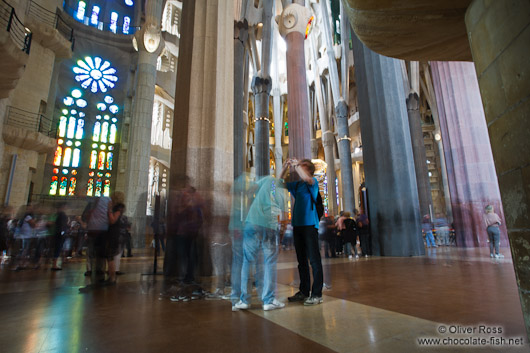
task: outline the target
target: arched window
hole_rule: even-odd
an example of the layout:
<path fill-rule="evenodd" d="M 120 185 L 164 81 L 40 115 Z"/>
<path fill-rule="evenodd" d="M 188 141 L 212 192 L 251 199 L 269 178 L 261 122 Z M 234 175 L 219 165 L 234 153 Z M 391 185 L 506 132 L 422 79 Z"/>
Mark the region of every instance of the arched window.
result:
<path fill-rule="evenodd" d="M 101 126 L 101 124 L 98 120 L 94 125 L 93 134 L 93 141 L 98 142 L 100 138 Z"/>
<path fill-rule="evenodd" d="M 64 152 L 63 166 L 65 167 L 69 167 L 70 165 L 72 154 L 72 149 L 70 148 L 66 148 Z"/>
<path fill-rule="evenodd" d="M 76 168 L 79 167 L 80 163 L 80 150 L 79 148 L 75 148 L 73 153 L 72 162 L 72 167 Z"/>
<path fill-rule="evenodd" d="M 49 194 L 52 195 L 56 195 L 58 186 L 58 177 L 56 176 L 52 176 L 52 180 L 50 186 L 50 190 Z"/>
<path fill-rule="evenodd" d="M 70 186 L 68 190 L 68 195 L 71 196 L 75 194 L 76 184 L 76 179 L 77 178 L 74 177 L 70 178 Z"/>
<path fill-rule="evenodd" d="M 67 177 L 61 177 L 61 181 L 59 187 L 59 195 L 61 196 L 65 196 L 66 194 L 67 184 L 68 180 Z"/>
<path fill-rule="evenodd" d="M 60 146 L 59 145 L 56 149 L 54 159 L 54 163 L 52 163 L 56 166 L 59 166 L 61 162 L 62 152 L 62 147 Z"/>
<path fill-rule="evenodd" d="M 66 131 L 67 119 L 65 116 L 61 116 L 58 130 L 58 136 L 61 137 L 65 137 Z"/>

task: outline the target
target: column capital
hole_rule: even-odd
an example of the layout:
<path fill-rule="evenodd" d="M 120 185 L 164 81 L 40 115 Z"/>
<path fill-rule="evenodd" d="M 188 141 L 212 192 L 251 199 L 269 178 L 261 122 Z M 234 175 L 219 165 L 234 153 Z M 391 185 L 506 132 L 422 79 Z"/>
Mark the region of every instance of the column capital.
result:
<path fill-rule="evenodd" d="M 239 41 L 243 44 L 247 41 L 248 37 L 248 28 L 249 28 L 247 20 L 246 19 L 242 21 L 234 21 L 234 39 Z"/>
<path fill-rule="evenodd" d="M 337 119 L 347 119 L 348 117 L 348 107 L 344 99 L 342 97 L 338 102 L 335 108 Z"/>
<path fill-rule="evenodd" d="M 252 78 L 252 83 L 251 85 L 252 91 L 255 95 L 263 93 L 270 94 L 272 87 L 272 80 L 270 76 L 265 77 L 259 76 L 261 75 L 257 75 Z"/>
<path fill-rule="evenodd" d="M 143 26 L 140 30 L 135 33 L 134 38 L 139 52 L 145 51 L 158 57 L 162 52 L 162 51 L 165 46 L 165 42 L 161 35 L 161 30 L 159 26 L 152 24 L 148 24 Z"/>
<path fill-rule="evenodd" d="M 299 32 L 305 36 L 307 27 L 311 24 L 312 20 L 311 10 L 299 4 L 293 3 L 284 8 L 282 14 L 276 17 L 276 21 L 279 26 L 279 31 L 283 38 L 284 37 L 293 32 Z"/>

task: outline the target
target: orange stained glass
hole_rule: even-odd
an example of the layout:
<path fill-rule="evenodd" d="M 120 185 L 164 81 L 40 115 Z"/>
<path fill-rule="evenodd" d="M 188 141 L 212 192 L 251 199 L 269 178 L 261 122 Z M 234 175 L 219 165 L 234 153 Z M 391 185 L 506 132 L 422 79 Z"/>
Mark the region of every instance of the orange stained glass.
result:
<path fill-rule="evenodd" d="M 59 186 L 59 195 L 61 196 L 65 196 L 66 194 L 67 184 L 68 180 L 67 177 L 62 177 Z"/>
<path fill-rule="evenodd" d="M 103 170 L 104 169 L 105 161 L 105 152 L 101 151 L 99 154 L 98 159 L 98 168 L 99 170 Z"/>
<path fill-rule="evenodd" d="M 56 166 L 60 166 L 62 154 L 62 147 L 60 146 L 58 146 L 55 152 L 54 161 L 53 165 L 54 164 Z"/>
<path fill-rule="evenodd" d="M 93 141 L 98 142 L 100 138 L 101 127 L 101 123 L 98 121 L 94 124 L 93 137 Z"/>
<path fill-rule="evenodd" d="M 107 159 L 106 166 L 107 170 L 112 170 L 113 166 L 113 154 L 112 152 L 108 152 L 107 155 Z"/>
<path fill-rule="evenodd" d="M 101 196 L 102 187 L 102 183 L 101 179 L 98 178 L 96 182 L 95 189 L 95 196 L 97 197 Z"/>
<path fill-rule="evenodd" d="M 56 195 L 57 191 L 58 183 L 58 178 L 57 176 L 53 176 L 51 180 L 52 180 L 50 185 L 50 189 L 49 194 L 52 195 Z"/>
<path fill-rule="evenodd" d="M 104 196 L 110 196 L 110 180 L 105 180 L 104 183 L 103 192 Z"/>
<path fill-rule="evenodd" d="M 87 186 L 87 196 L 93 196 L 94 186 L 94 181 L 91 177 L 88 181 Z"/>
<path fill-rule="evenodd" d="M 109 127 L 109 123 L 105 121 L 106 122 L 103 122 L 101 130 L 101 142 L 107 143 L 107 138 Z"/>
<path fill-rule="evenodd" d="M 67 119 L 65 116 L 61 116 L 58 130 L 58 136 L 61 137 L 65 137 L 66 131 Z"/>
<path fill-rule="evenodd" d="M 76 183 L 76 179 L 77 178 L 74 177 L 70 178 L 70 185 L 68 191 L 68 195 L 71 196 L 75 195 Z"/>
<path fill-rule="evenodd" d="M 97 151 L 93 150 L 91 153 L 90 164 L 90 169 L 95 169 L 97 164 Z"/>
<path fill-rule="evenodd" d="M 72 153 L 72 149 L 70 148 L 66 148 L 64 152 L 63 166 L 65 167 L 69 167 L 70 165 Z"/>

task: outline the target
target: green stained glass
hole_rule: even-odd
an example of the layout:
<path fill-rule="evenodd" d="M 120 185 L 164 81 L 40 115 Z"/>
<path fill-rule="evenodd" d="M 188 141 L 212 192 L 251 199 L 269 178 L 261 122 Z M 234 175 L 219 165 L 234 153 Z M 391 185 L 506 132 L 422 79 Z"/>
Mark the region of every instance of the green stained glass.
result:
<path fill-rule="evenodd" d="M 64 137 L 66 132 L 67 119 L 65 116 L 61 116 L 60 119 L 59 127 L 59 131 L 58 133 L 59 137 Z"/>
<path fill-rule="evenodd" d="M 93 141 L 98 142 L 100 138 L 101 127 L 101 123 L 98 121 L 94 124 L 93 137 Z"/>
<path fill-rule="evenodd" d="M 94 188 L 94 181 L 91 177 L 88 181 L 87 186 L 87 196 L 93 196 Z"/>
<path fill-rule="evenodd" d="M 76 139 L 81 139 L 83 138 L 84 126 L 84 120 L 82 119 L 78 119 L 77 128 L 75 136 Z"/>
<path fill-rule="evenodd" d="M 117 142 L 116 141 L 117 128 L 115 124 L 112 124 L 110 128 L 110 130 L 109 143 L 113 144 Z"/>
<path fill-rule="evenodd" d="M 101 179 L 97 179 L 95 187 L 95 196 L 97 197 L 101 196 L 102 188 L 102 183 Z"/>
<path fill-rule="evenodd" d="M 65 196 L 66 194 L 67 184 L 68 180 L 67 177 L 62 177 L 61 180 L 59 187 L 59 195 L 61 196 Z"/>
<path fill-rule="evenodd" d="M 50 185 L 50 189 L 49 194 L 52 195 L 56 195 L 57 191 L 58 183 L 58 178 L 57 176 L 53 176 L 51 180 L 52 180 Z"/>

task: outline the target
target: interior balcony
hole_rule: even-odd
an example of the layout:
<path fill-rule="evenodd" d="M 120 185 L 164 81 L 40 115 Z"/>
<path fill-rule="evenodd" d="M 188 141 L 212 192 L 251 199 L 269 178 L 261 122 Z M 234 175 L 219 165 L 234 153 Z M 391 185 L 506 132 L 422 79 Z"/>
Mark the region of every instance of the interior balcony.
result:
<path fill-rule="evenodd" d="M 0 51 L 2 59 L 2 65 L 0 65 L 0 99 L 7 98 L 12 90 L 16 87 L 18 80 L 22 77 L 28 58 L 32 38 L 32 34 L 30 30 L 24 26 L 17 16 L 13 7 L 3 0 L 0 3 Z"/>
<path fill-rule="evenodd" d="M 28 7 L 26 18 L 26 26 L 31 29 L 33 35 L 33 39 L 44 47 L 53 51 L 57 58 L 71 58 L 75 41 L 73 28 L 61 17 L 58 8 L 55 13 L 30 0 Z"/>
<path fill-rule="evenodd" d="M 50 153 L 54 151 L 56 144 L 55 138 L 56 132 L 52 127 L 51 120 L 40 114 L 28 112 L 14 107 L 9 106 L 7 109 L 2 133 L 5 144 L 41 153 Z"/>

